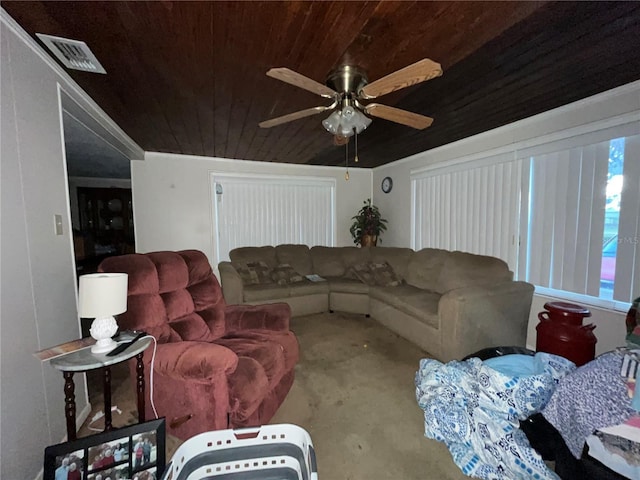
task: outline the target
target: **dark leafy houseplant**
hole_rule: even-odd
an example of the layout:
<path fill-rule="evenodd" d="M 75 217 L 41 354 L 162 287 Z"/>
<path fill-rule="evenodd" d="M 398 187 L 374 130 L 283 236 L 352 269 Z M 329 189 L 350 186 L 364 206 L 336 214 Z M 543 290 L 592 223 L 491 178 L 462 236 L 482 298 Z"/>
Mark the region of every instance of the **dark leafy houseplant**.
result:
<path fill-rule="evenodd" d="M 364 205 L 352 219 L 354 220 L 350 228 L 350 232 L 354 240 L 354 244 L 364 246 L 371 245 L 375 245 L 377 239 L 386 228 L 387 219 L 382 218 L 379 208 L 371 203 L 371 199 L 367 199 L 364 203 Z"/>

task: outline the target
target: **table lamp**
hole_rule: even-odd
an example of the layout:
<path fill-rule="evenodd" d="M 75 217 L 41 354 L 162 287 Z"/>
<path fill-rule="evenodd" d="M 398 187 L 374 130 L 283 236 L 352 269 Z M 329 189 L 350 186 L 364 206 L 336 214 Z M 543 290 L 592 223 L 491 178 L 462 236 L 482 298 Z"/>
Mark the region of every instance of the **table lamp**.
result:
<path fill-rule="evenodd" d="M 105 353 L 114 349 L 118 344 L 112 340 L 118 329 L 117 322 L 113 316 L 125 312 L 127 308 L 127 295 L 128 275 L 124 273 L 98 273 L 79 276 L 79 315 L 83 318 L 94 318 L 90 330 L 90 334 L 97 342 L 91 349 L 92 353 Z"/>

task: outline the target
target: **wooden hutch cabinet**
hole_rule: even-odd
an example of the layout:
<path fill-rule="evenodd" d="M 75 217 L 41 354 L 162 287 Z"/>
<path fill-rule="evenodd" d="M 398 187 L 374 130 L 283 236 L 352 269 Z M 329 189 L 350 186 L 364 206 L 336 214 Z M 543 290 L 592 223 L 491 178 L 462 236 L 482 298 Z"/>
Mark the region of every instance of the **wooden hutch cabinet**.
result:
<path fill-rule="evenodd" d="M 109 256 L 135 252 L 134 235 L 134 228 L 131 189 L 121 188 L 99 188 L 77 187 L 80 231 L 75 234 L 75 248 L 78 271 L 82 274 L 94 272 L 101 260 Z"/>

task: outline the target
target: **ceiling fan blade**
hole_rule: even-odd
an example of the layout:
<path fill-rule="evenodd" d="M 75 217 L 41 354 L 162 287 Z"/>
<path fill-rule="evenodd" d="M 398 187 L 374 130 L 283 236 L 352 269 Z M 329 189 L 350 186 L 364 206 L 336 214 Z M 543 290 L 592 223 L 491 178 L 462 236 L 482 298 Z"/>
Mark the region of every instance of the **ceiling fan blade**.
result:
<path fill-rule="evenodd" d="M 429 59 L 424 59 L 381 78 L 363 87 L 360 93 L 360 98 L 365 99 L 372 99 L 412 85 L 429 80 L 442 75 L 441 65 Z"/>
<path fill-rule="evenodd" d="M 269 128 L 292 121 L 317 114 L 335 107 L 335 104 L 330 106 L 319 106 L 295 112 L 258 123 L 261 128 Z"/>
<path fill-rule="evenodd" d="M 274 78 L 322 96 L 328 98 L 334 98 L 337 94 L 335 91 L 328 87 L 299 73 L 284 67 L 272 68 L 267 72 L 267 76 Z"/>
<path fill-rule="evenodd" d="M 372 116 L 381 118 L 412 127 L 418 129 L 424 129 L 430 126 L 433 122 L 433 118 L 425 116 L 397 108 L 379 104 L 373 103 L 365 106 L 364 108 L 366 113 Z"/>

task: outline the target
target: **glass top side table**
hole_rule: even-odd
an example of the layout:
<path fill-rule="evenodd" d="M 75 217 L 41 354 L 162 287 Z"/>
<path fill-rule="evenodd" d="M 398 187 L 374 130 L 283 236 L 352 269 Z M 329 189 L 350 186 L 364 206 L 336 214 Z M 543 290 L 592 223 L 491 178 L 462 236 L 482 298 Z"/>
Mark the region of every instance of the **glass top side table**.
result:
<path fill-rule="evenodd" d="M 141 423 L 145 421 L 145 388 L 143 354 L 152 342 L 152 338 L 146 337 L 137 341 L 122 352 L 114 356 L 107 356 L 103 354 L 95 354 L 91 352 L 91 347 L 86 347 L 77 351 L 51 359 L 50 364 L 58 370 L 62 371 L 65 381 L 64 389 L 65 395 L 65 410 L 67 433 L 68 440 L 76 440 L 76 423 L 75 386 L 73 380 L 73 373 L 78 372 L 84 372 L 100 368 L 103 370 L 104 411 L 105 417 L 105 431 L 112 430 L 111 401 L 111 373 L 110 366 L 136 357 L 137 361 L 136 368 L 136 374 L 138 421 Z"/>

